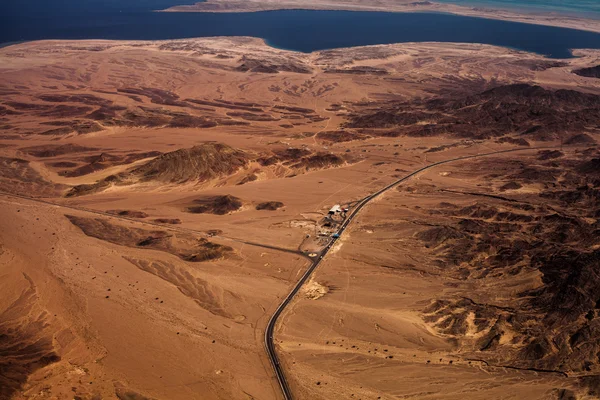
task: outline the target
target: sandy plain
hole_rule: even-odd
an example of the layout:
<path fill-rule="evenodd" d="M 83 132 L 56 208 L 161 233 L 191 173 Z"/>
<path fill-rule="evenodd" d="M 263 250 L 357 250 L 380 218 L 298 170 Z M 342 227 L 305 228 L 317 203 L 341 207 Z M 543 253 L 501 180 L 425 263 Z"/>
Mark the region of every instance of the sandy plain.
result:
<path fill-rule="evenodd" d="M 598 394 L 598 318 L 596 307 L 598 147 L 600 80 L 572 72 L 600 64 L 600 52 L 577 50 L 578 59 L 549 60 L 537 55 L 482 45 L 428 43 L 375 46 L 301 54 L 271 48 L 253 38 L 215 38 L 152 42 L 108 41 L 41 41 L 0 48 L 0 203 L 0 246 L 2 296 L 0 300 L 0 398 L 153 399 L 275 399 L 281 396 L 264 348 L 263 333 L 268 319 L 310 262 L 302 253 L 320 249 L 325 215 L 333 204 L 349 205 L 429 162 L 510 149 L 523 151 L 443 165 L 393 189 L 365 208 L 279 321 L 275 335 L 278 352 L 296 398 L 542 399 L 593 398 Z M 547 267 L 562 263 L 540 256 L 566 253 L 580 270 L 591 271 L 584 279 Z M 574 304 L 555 296 L 557 287 L 585 294 Z M 558 325 L 559 311 L 568 309 L 575 319 Z M 545 241 L 545 227 L 562 233 Z M 544 332 L 539 321 L 553 328 Z"/>

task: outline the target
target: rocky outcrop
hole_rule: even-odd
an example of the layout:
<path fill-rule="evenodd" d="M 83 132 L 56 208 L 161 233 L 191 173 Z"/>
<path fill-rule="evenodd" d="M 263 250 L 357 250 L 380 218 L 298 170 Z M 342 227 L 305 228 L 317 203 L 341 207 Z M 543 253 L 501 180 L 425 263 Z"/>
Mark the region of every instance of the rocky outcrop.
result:
<path fill-rule="evenodd" d="M 534 140 L 547 140 L 556 139 L 567 134 L 596 133 L 600 118 L 600 96 L 571 90 L 548 90 L 541 87 L 525 84 L 513 84 L 494 88 L 477 94 L 459 97 L 455 95 L 436 98 L 428 101 L 418 101 L 414 103 L 398 102 L 390 102 L 379 104 L 357 105 L 346 126 L 372 135 L 391 136 L 405 135 L 421 137 L 434 136 L 450 136 L 474 139 L 485 139 L 510 135 L 515 135 Z"/>
<path fill-rule="evenodd" d="M 156 230 L 152 231 L 113 224 L 106 219 L 100 218 L 91 218 L 66 215 L 69 221 L 80 229 L 86 235 L 118 245 L 142 249 L 151 249 L 166 252 L 177 256 L 185 261 L 194 262 L 202 262 L 224 258 L 233 252 L 232 248 L 214 243 L 205 239 L 183 234 L 175 234 L 162 230 Z"/>
<path fill-rule="evenodd" d="M 156 181 L 166 183 L 202 182 L 231 174 L 247 165 L 248 159 L 245 153 L 220 143 L 206 143 L 189 149 L 182 149 L 162 155 L 141 166 L 129 170 L 123 178 L 143 181 Z"/>
<path fill-rule="evenodd" d="M 600 65 L 597 66 L 585 68 L 577 69 L 572 72 L 576 74 L 583 77 L 596 78 L 600 78 Z"/>
<path fill-rule="evenodd" d="M 243 204 L 239 198 L 229 195 L 224 195 L 220 196 L 208 196 L 196 199 L 191 203 L 193 204 L 186 207 L 186 212 L 197 214 L 207 214 L 224 215 L 239 210 Z"/>
<path fill-rule="evenodd" d="M 445 216 L 447 224 L 428 228 L 417 233 L 416 237 L 432 250 L 439 268 L 456 282 L 464 282 L 465 290 L 452 298 L 437 299 L 423 310 L 423 319 L 441 334 L 455 339 L 471 358 L 481 360 L 490 365 L 566 375 L 575 373 L 598 377 L 600 373 L 600 362 L 597 355 L 600 350 L 600 250 L 600 225 L 597 219 L 600 215 L 600 191 L 595 173 L 600 172 L 599 158 L 571 160 L 561 152 L 542 151 L 537 161 L 524 164 L 514 163 L 502 170 L 493 167 L 493 162 L 486 161 L 488 170 L 495 170 L 497 179 L 509 179 L 501 190 L 517 189 L 526 184 L 546 185 L 538 195 L 516 194 L 506 197 L 481 193 L 463 193 L 486 198 L 486 202 L 475 202 L 467 206 L 445 205 L 430 213 Z M 562 174 L 548 173 L 539 165 L 549 159 L 558 166 Z M 536 273 L 539 278 L 530 278 Z"/>
<path fill-rule="evenodd" d="M 284 207 L 284 203 L 276 201 L 271 201 L 267 202 L 263 202 L 256 205 L 256 210 L 267 210 L 274 211 L 283 207 Z"/>
<path fill-rule="evenodd" d="M 207 143 L 188 149 L 182 149 L 163 154 L 139 166 L 131 168 L 119 174 L 110 176 L 94 184 L 88 185 L 79 185 L 72 188 L 65 196 L 72 197 L 101 191 L 113 185 L 123 186 L 146 182 L 151 182 L 169 184 L 200 183 L 230 175 L 247 166 L 249 159 L 245 153 L 220 143 Z"/>

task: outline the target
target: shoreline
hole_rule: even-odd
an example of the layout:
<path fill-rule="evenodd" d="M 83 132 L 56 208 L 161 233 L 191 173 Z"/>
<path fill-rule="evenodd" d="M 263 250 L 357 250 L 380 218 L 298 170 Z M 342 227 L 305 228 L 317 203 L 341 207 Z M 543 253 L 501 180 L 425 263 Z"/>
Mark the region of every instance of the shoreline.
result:
<path fill-rule="evenodd" d="M 163 10 L 156 10 L 156 12 L 188 12 L 211 13 L 244 13 L 287 10 L 326 11 L 352 11 L 375 12 L 411 13 L 420 12 L 434 12 L 529 24 L 549 26 L 600 33 L 600 19 L 594 19 L 551 13 L 539 13 L 535 12 L 521 13 L 513 10 L 463 6 L 459 5 L 426 1 L 419 2 L 386 0 L 371 2 L 364 0 L 344 0 L 334 3 L 327 0 L 311 0 L 313 1 L 289 0 L 278 1 L 272 0 L 249 0 L 245 1 L 229 0 L 208 0 L 205 2 L 171 7 Z"/>
<path fill-rule="evenodd" d="M 600 54 L 600 48 L 576 47 L 567 48 L 570 54 L 568 57 L 554 57 L 548 54 L 514 47 L 488 43 L 461 41 L 437 41 L 433 40 L 419 41 L 404 41 L 385 43 L 376 43 L 317 49 L 310 51 L 304 51 L 278 46 L 265 38 L 256 36 L 240 35 L 216 35 L 214 36 L 202 36 L 159 39 L 127 39 L 101 38 L 47 38 L 6 42 L 0 42 L 0 51 L 18 46 L 42 43 L 54 43 L 58 44 L 96 42 L 102 43 L 119 44 L 137 43 L 144 44 L 176 42 L 215 40 L 220 41 L 226 40 L 238 45 L 240 40 L 248 44 L 256 45 L 278 51 L 300 55 L 308 56 L 326 52 L 390 46 L 414 45 L 435 46 L 445 47 L 450 45 L 467 47 L 474 46 L 502 49 L 508 53 L 515 54 L 531 55 L 549 60 L 570 60 L 585 57 L 586 53 Z"/>
<path fill-rule="evenodd" d="M 595 56 L 600 60 L 600 49 L 575 48 L 569 49 L 573 57 L 567 58 L 553 58 L 543 54 L 510 47 L 490 44 L 465 42 L 419 41 L 373 44 L 323 49 L 306 52 L 279 47 L 271 43 L 265 38 L 250 36 L 210 36 L 206 37 L 198 37 L 149 40 L 96 38 L 90 39 L 43 39 L 5 43 L 0 43 L 0 52 L 22 46 L 52 45 L 106 45 L 108 49 L 114 47 L 137 45 L 150 46 L 155 44 L 192 42 L 196 43 L 205 42 L 217 43 L 216 49 L 226 42 L 230 45 L 241 48 L 247 46 L 256 50 L 265 50 L 273 52 L 289 53 L 297 57 L 312 57 L 331 52 L 356 51 L 378 48 L 398 48 L 402 47 L 413 48 L 431 48 L 468 50 L 486 50 L 500 53 L 504 56 L 512 56 L 519 55 L 523 57 L 555 61 L 566 61 L 585 58 L 591 56 Z"/>
<path fill-rule="evenodd" d="M 415 48 L 438 49 L 462 51 L 479 51 L 483 50 L 496 54 L 510 57 L 515 56 L 553 61 L 561 61 L 568 62 L 583 59 L 587 57 L 597 58 L 600 63 L 600 49 L 574 48 L 570 50 L 573 56 L 565 59 L 553 58 L 543 54 L 509 47 L 490 44 L 465 42 L 419 41 L 373 44 L 323 49 L 307 52 L 283 48 L 274 45 L 264 38 L 251 36 L 210 36 L 208 37 L 198 37 L 149 40 L 92 38 L 94 39 L 43 39 L 0 44 L 0 53 L 15 48 L 30 46 L 36 47 L 42 45 L 59 45 L 106 46 L 106 50 L 117 47 L 136 45 L 149 46 L 171 43 L 189 43 L 202 44 L 216 50 L 232 50 L 249 49 L 266 51 L 272 53 L 286 53 L 298 57 L 313 57 L 324 54 L 331 53 L 341 54 L 345 51 L 365 51 L 371 49 L 398 48 Z"/>

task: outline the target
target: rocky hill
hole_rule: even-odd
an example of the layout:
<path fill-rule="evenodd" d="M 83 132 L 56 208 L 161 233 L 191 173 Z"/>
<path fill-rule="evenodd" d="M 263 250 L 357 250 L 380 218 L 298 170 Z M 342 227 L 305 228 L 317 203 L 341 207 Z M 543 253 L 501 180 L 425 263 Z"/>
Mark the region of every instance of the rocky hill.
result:
<path fill-rule="evenodd" d="M 139 166 L 132 168 L 117 175 L 112 175 L 92 185 L 80 185 L 73 187 L 67 194 L 67 198 L 101 191 L 112 185 L 130 185 L 145 182 L 154 182 L 166 184 L 180 184 L 192 182 L 199 183 L 230 175 L 247 166 L 249 159 L 245 153 L 241 151 L 220 143 L 206 143 L 187 149 L 181 149 L 161 155 Z"/>
<path fill-rule="evenodd" d="M 200 198 L 194 200 L 191 205 L 186 207 L 186 211 L 195 214 L 202 214 L 206 213 L 220 215 L 224 215 L 240 209 L 243 204 L 239 198 L 229 195 L 225 195 L 221 196 L 207 196 Z"/>
<path fill-rule="evenodd" d="M 458 282 L 464 282 L 470 288 L 453 299 L 439 299 L 424 310 L 424 320 L 444 336 L 456 338 L 473 359 L 482 360 L 489 365 L 553 373 L 566 376 L 588 376 L 600 374 L 598 355 L 600 348 L 600 278 L 597 273 L 600 263 L 600 226 L 597 219 L 600 214 L 599 165 L 597 158 L 582 157 L 578 160 L 570 160 L 557 153 L 551 164 L 536 164 L 504 163 L 493 168 L 497 179 L 523 184 L 542 185 L 546 188 L 536 195 L 530 196 L 513 193 L 504 197 L 473 193 L 468 195 L 486 198 L 464 207 L 446 203 L 430 213 L 445 215 L 448 223 L 423 230 L 416 235 L 437 257 L 438 265 Z M 600 396 L 598 388 L 592 385 L 589 389 L 591 396 Z M 539 274 L 539 281 L 527 283 L 531 274 Z M 487 166 L 482 164 L 471 167 L 490 170 L 490 161 L 486 160 Z M 494 291 L 490 291 L 485 282 L 495 282 Z M 545 163 L 546 152 L 540 152 L 539 160 Z"/>
<path fill-rule="evenodd" d="M 128 171 L 126 177 L 137 179 L 141 181 L 156 181 L 166 183 L 185 183 L 191 181 L 201 182 L 231 174 L 247 165 L 248 159 L 245 153 L 220 143 L 207 143 L 188 149 L 182 149 L 162 155 L 141 166 Z"/>
<path fill-rule="evenodd" d="M 594 78 L 600 78 L 600 65 L 592 67 L 579 69 L 573 71 L 573 74 L 574 73 L 580 76 Z"/>
<path fill-rule="evenodd" d="M 194 262 L 202 262 L 216 260 L 229 256 L 234 253 L 231 247 L 217 244 L 204 239 L 185 234 L 173 234 L 163 230 L 155 230 L 151 231 L 138 228 L 132 228 L 114 224 L 105 219 L 80 217 L 66 214 L 67 219 L 74 225 L 79 228 L 88 236 L 122 246 L 126 246 L 141 249 L 152 249 L 172 254 L 185 261 Z"/>
<path fill-rule="evenodd" d="M 539 86 L 524 84 L 503 85 L 474 95 L 458 95 L 439 97 L 430 100 L 413 103 L 401 102 L 389 102 L 382 104 L 357 105 L 346 126 L 371 135 L 390 136 L 406 135 L 419 137 L 438 136 L 450 136 L 475 139 L 485 139 L 510 135 L 515 135 L 535 140 L 552 140 L 561 136 L 565 139 L 583 132 L 598 133 L 597 127 L 600 122 L 600 96 L 572 90 L 548 90 Z"/>

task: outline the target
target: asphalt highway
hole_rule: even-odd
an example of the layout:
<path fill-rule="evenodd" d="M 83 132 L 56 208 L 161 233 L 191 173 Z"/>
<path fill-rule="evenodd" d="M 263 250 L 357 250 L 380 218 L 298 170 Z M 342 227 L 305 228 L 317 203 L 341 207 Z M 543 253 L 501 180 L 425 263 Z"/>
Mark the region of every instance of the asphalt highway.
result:
<path fill-rule="evenodd" d="M 288 249 L 221 236 L 216 236 L 222 239 L 245 243 L 246 244 L 299 255 L 311 260 L 311 264 L 289 293 L 279 305 L 270 319 L 265 330 L 264 341 L 266 350 L 285 400 L 292 400 L 292 394 L 276 352 L 273 336 L 277 321 L 284 310 L 322 261 L 335 243 L 339 238 L 331 238 L 329 242 L 322 250 L 312 257 L 300 251 Z M 337 232 L 341 236 L 362 209 L 372 200 L 385 192 L 423 172 L 443 164 L 506 153 L 547 149 L 555 149 L 559 146 L 550 146 L 546 147 L 533 147 L 498 151 L 454 158 L 433 163 L 420 168 L 388 185 L 374 193 L 356 202 Z M 0 191 L 0 195 L 32 201 L 66 209 L 70 209 L 99 215 L 115 219 L 125 220 L 139 224 L 149 225 L 167 230 L 205 235 L 205 232 L 198 231 L 188 228 L 168 226 L 161 224 L 124 216 L 120 216 L 97 210 L 81 207 L 55 203 L 38 198 Z"/>
<path fill-rule="evenodd" d="M 276 324 L 279 317 L 304 284 L 320 264 L 335 243 L 339 238 L 331 238 L 328 244 L 314 257 L 312 257 L 312 263 L 275 311 L 267 325 L 264 336 L 265 347 L 273 368 L 284 398 L 286 400 L 292 400 L 293 397 L 281 365 L 277 355 L 273 336 Z M 556 147 L 538 147 L 534 148 L 514 149 L 458 157 L 433 163 L 418 169 L 359 201 L 352 210 L 340 227 L 337 233 L 342 236 L 346 229 L 362 209 L 372 200 L 387 191 L 417 175 L 422 172 L 444 164 L 465 160 L 507 153 L 522 151 L 528 151 L 544 149 L 550 149 Z"/>

